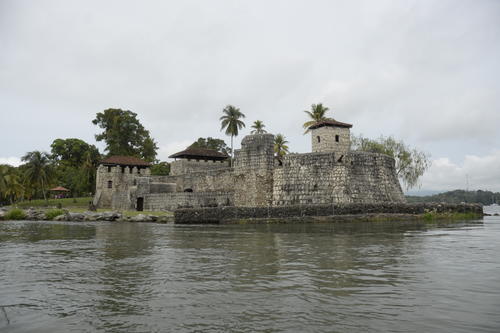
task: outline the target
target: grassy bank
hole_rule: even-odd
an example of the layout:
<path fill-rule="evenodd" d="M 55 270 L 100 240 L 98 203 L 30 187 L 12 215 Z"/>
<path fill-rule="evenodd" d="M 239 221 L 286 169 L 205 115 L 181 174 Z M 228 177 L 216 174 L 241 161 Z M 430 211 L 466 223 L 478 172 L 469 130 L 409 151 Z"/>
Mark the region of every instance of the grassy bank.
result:
<path fill-rule="evenodd" d="M 42 199 L 40 200 L 35 200 L 19 202 L 14 205 L 19 208 L 27 208 L 32 207 L 36 208 L 53 207 L 57 206 L 60 204 L 62 208 L 67 208 L 65 209 L 74 208 L 82 208 L 87 209 L 90 201 L 92 201 L 93 197 L 81 197 L 77 198 L 52 199 L 46 201 Z"/>

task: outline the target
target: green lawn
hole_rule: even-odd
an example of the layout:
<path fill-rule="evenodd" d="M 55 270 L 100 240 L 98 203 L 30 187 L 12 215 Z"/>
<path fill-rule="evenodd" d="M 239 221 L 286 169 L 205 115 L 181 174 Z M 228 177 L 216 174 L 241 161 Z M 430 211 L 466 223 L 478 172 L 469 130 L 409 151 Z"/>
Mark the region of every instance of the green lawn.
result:
<path fill-rule="evenodd" d="M 67 209 L 69 212 L 78 213 L 82 213 L 88 210 L 89 201 L 92 201 L 93 197 L 82 197 L 78 198 L 51 199 L 47 202 L 44 200 L 36 200 L 20 202 L 14 205 L 20 208 L 25 209 L 31 207 L 37 208 L 54 207 L 60 203 L 63 209 Z M 160 216 L 172 216 L 174 213 L 167 211 L 144 211 L 140 212 L 136 211 L 125 211 L 121 212 L 124 216 L 135 216 L 139 214 L 151 215 Z M 112 209 L 99 209 L 96 211 L 101 212 L 112 211 Z"/>
<path fill-rule="evenodd" d="M 90 201 L 94 199 L 91 197 L 80 197 L 78 198 L 51 199 L 50 198 L 47 202 L 43 199 L 39 200 L 35 200 L 19 202 L 14 205 L 20 208 L 39 207 L 51 207 L 56 206 L 60 203 L 63 208 L 82 208 L 87 209 Z"/>
<path fill-rule="evenodd" d="M 167 211 L 138 211 L 129 210 L 125 211 L 121 211 L 121 213 L 125 216 L 136 216 L 140 214 L 148 215 L 161 216 L 173 216 L 173 212 Z M 68 211 L 74 213 L 82 213 L 87 211 L 89 209 L 85 208 L 82 208 L 74 207 L 72 208 L 68 208 Z M 103 209 L 99 208 L 101 209 L 97 209 L 97 212 L 103 212 L 112 211 L 112 209 Z"/>

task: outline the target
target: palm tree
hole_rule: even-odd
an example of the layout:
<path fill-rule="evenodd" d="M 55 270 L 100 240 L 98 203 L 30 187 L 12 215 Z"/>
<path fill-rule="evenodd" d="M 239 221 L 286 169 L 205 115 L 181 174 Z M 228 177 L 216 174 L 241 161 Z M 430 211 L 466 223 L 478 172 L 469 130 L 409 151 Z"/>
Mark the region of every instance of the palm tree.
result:
<path fill-rule="evenodd" d="M 275 136 L 274 143 L 274 150 L 276 154 L 277 157 L 280 158 L 287 154 L 289 151 L 289 147 L 286 145 L 289 143 L 282 134 L 278 134 Z"/>
<path fill-rule="evenodd" d="M 240 129 L 246 126 L 240 118 L 245 118 L 244 114 L 240 112 L 240 109 L 235 107 L 236 106 L 228 105 L 223 109 L 224 116 L 220 117 L 221 125 L 221 131 L 225 129 L 225 134 L 231 136 L 231 165 L 232 167 L 234 151 L 233 146 L 233 137 L 238 135 Z"/>
<path fill-rule="evenodd" d="M 22 157 L 22 161 L 26 162 L 25 176 L 25 180 L 35 188 L 42 190 L 43 196 L 45 200 L 47 200 L 45 190 L 48 184 L 52 179 L 54 175 L 54 171 L 49 154 L 44 152 L 36 151 L 28 152 L 26 155 Z"/>
<path fill-rule="evenodd" d="M 0 165 L 0 200 L 3 196 L 5 199 L 9 198 L 11 204 L 20 197 L 23 192 L 23 187 L 20 182 L 19 174 L 15 168 L 8 165 Z"/>
<path fill-rule="evenodd" d="M 305 134 L 309 132 L 309 127 L 313 125 L 318 122 L 326 120 L 330 120 L 332 119 L 325 116 L 325 115 L 329 108 L 322 105 L 322 103 L 318 103 L 320 104 L 312 104 L 311 109 L 311 111 L 304 111 L 309 117 L 311 120 L 308 121 L 303 124 L 303 128 L 307 130 L 303 133 Z"/>
<path fill-rule="evenodd" d="M 257 120 L 255 121 L 254 122 L 252 126 L 251 126 L 254 130 L 251 131 L 251 134 L 260 134 L 267 133 L 266 129 L 265 131 L 264 128 L 265 126 L 262 121 L 258 120 Z"/>
<path fill-rule="evenodd" d="M 6 192 L 8 185 L 8 179 L 9 167 L 6 165 L 0 165 L 0 194 Z M 1 194 L 0 196 L 1 198 Z"/>

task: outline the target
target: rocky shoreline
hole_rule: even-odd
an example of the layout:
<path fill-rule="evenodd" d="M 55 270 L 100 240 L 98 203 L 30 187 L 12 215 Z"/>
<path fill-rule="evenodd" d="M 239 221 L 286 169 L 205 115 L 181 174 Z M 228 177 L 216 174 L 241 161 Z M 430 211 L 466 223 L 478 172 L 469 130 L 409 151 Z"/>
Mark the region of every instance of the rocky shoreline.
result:
<path fill-rule="evenodd" d="M 71 212 L 61 208 L 62 213 L 51 218 L 48 213 L 55 210 L 54 208 L 43 209 L 39 208 L 30 208 L 23 210 L 24 215 L 22 220 L 37 221 L 43 220 L 44 221 L 57 221 L 80 222 L 105 221 L 120 222 L 145 222 L 168 223 L 173 223 L 173 216 L 164 215 L 140 214 L 133 216 L 127 216 L 120 212 L 115 211 L 97 212 L 90 211 L 82 212 Z M 8 211 L 4 208 L 0 208 L 0 220 L 5 219 Z"/>
<path fill-rule="evenodd" d="M 287 223 L 322 223 L 356 221 L 387 221 L 406 220 L 459 219 L 476 218 L 484 216 L 482 205 L 478 204 L 458 204 L 436 203 L 408 204 L 395 203 L 393 204 L 353 204 L 331 205 L 299 205 L 268 207 L 239 207 L 189 208 L 175 210 L 173 215 L 135 214 L 131 216 L 117 211 L 95 212 L 91 211 L 81 212 L 71 212 L 65 209 L 47 208 L 29 208 L 24 210 L 0 208 L 0 220 L 60 221 L 79 222 L 105 221 L 120 222 L 141 222 L 191 224 L 202 224 L 206 223 L 219 224 L 230 224 Z M 7 214 L 13 210 L 18 210 L 18 215 L 13 218 Z"/>
<path fill-rule="evenodd" d="M 476 218 L 484 216 L 482 204 L 419 203 L 415 204 L 401 203 L 382 203 L 366 204 L 352 203 L 347 204 L 305 205 L 274 206 L 266 207 L 231 207 L 197 208 L 178 209 L 174 211 L 174 221 L 181 224 L 198 223 L 228 224 L 283 223 L 300 223 L 349 221 L 408 220 L 422 219 L 426 220 L 439 219 L 459 219 Z"/>

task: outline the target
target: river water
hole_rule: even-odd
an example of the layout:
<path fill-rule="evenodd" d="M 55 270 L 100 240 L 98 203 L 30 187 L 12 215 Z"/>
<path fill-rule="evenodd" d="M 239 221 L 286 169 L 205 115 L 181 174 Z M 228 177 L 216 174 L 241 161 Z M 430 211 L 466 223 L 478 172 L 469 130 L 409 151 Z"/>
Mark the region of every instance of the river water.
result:
<path fill-rule="evenodd" d="M 0 332 L 333 332 L 500 332 L 500 217 L 491 216 L 480 220 L 448 223 L 348 223 L 305 225 L 179 226 L 175 225 L 119 223 L 77 223 L 12 221 L 0 222 Z"/>

